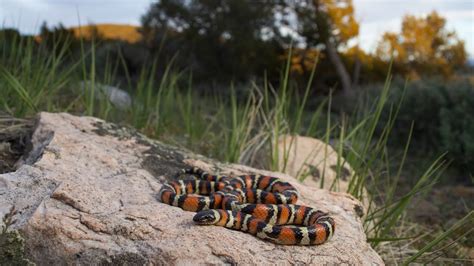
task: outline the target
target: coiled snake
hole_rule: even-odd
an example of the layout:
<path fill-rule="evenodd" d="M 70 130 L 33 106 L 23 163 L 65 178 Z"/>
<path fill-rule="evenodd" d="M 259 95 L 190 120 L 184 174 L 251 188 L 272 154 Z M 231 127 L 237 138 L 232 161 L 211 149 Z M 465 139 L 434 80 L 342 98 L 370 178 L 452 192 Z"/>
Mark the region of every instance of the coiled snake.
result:
<path fill-rule="evenodd" d="M 282 245 L 316 245 L 324 243 L 334 234 L 335 222 L 327 213 L 304 206 L 295 204 L 298 198 L 298 194 L 295 188 L 290 184 L 274 177 L 258 175 L 245 175 L 233 177 L 215 175 L 211 175 L 198 168 L 183 169 L 181 174 L 191 174 L 199 179 L 193 180 L 182 180 L 165 183 L 159 193 L 159 200 L 164 203 L 181 208 L 188 211 L 198 212 L 193 219 L 198 225 L 216 225 L 249 233 L 263 239 Z"/>

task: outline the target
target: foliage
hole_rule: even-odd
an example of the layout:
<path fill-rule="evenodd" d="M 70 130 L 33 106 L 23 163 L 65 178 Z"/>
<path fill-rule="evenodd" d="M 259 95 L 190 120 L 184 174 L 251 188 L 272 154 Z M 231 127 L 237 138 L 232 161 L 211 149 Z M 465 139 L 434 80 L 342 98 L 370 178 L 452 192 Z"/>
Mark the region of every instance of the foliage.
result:
<path fill-rule="evenodd" d="M 95 67 L 101 75 L 110 62 L 120 61 L 126 67 L 129 77 L 119 81 L 123 84 L 138 79 L 142 68 L 151 66 L 155 58 L 162 62 L 156 66 L 156 76 L 161 78 L 168 64 L 172 64 L 175 69 L 192 73 L 194 82 L 208 90 L 221 90 L 230 81 L 240 84 L 266 76 L 272 84 L 279 85 L 278 77 L 283 71 L 282 66 L 292 46 L 292 68 L 291 82 L 296 82 L 302 91 L 311 73 L 313 64 L 317 61 L 316 75 L 311 86 L 318 89 L 317 93 L 324 94 L 349 82 L 351 87 L 384 80 L 392 54 L 394 55 L 393 74 L 398 75 L 417 77 L 443 74 L 447 78 L 464 66 L 466 55 L 463 43 L 454 32 L 446 30 L 446 20 L 435 12 L 426 17 L 406 16 L 401 34 L 387 33 L 380 43 L 377 54 L 370 54 L 363 51 L 356 45 L 351 47 L 358 35 L 359 25 L 354 16 L 354 6 L 351 0 L 337 1 L 333 0 L 263 1 L 257 2 L 232 0 L 216 1 L 194 0 L 190 1 L 176 0 L 161 0 L 153 3 L 142 19 L 143 28 L 134 28 L 129 26 L 97 25 L 84 26 L 69 29 L 60 24 L 52 27 L 42 24 L 40 35 L 32 38 L 31 45 L 45 53 L 52 52 L 73 64 L 82 59 L 82 48 L 89 48 L 94 40 L 96 56 Z M 2 30 L 0 35 L 10 39 L 28 39 L 13 30 Z M 120 76 L 125 76 L 124 68 L 118 68 Z"/>
<path fill-rule="evenodd" d="M 474 117 L 469 114 L 474 114 L 474 94 L 473 83 L 467 79 L 454 80 L 447 82 L 437 79 L 410 82 L 405 86 L 400 80 L 396 83 L 392 91 L 389 106 L 399 102 L 403 98 L 399 113 L 392 132 L 393 138 L 390 145 L 399 146 L 410 132 L 410 126 L 414 121 L 412 140 L 412 147 L 420 153 L 440 154 L 447 152 L 447 158 L 466 176 L 465 181 L 470 174 L 474 173 L 474 158 L 470 155 L 474 154 Z M 390 117 L 390 109 L 388 108 L 383 113 L 382 120 L 387 121 Z"/>
<path fill-rule="evenodd" d="M 397 114 L 403 114 L 401 96 L 394 102 L 389 102 L 390 75 L 383 90 L 377 92 L 377 100 L 370 100 L 351 116 L 336 121 L 331 110 L 331 99 L 313 103 L 309 101 L 313 90 L 312 79 L 316 74 L 316 60 L 312 61 L 311 74 L 303 94 L 291 83 L 289 71 L 292 61 L 291 50 L 277 87 L 265 77 L 262 82 L 248 84 L 240 97 L 233 90 L 231 94 L 201 94 L 194 90 L 193 78 L 185 72 L 175 71 L 171 64 L 165 65 L 162 76 L 157 79 L 156 73 L 161 61 L 155 61 L 141 69 L 136 80 L 131 79 L 121 51 L 117 54 L 118 60 L 106 61 L 103 73 L 97 70 L 99 46 L 94 43 L 90 45 L 80 42 L 81 54 L 77 62 L 72 64 L 65 60 L 65 53 L 59 45 L 57 52 L 50 54 L 46 51 L 34 52 L 37 47 L 31 39 L 25 40 L 20 38 L 12 45 L 4 45 L 11 50 L 2 51 L 0 74 L 0 103 L 6 112 L 22 117 L 34 114 L 38 111 L 66 111 L 78 114 L 88 114 L 119 123 L 128 123 L 150 136 L 167 142 L 186 147 L 210 157 L 273 169 L 280 169 L 277 143 L 281 136 L 288 134 L 301 134 L 317 137 L 327 142 L 331 139 L 338 139 L 337 149 L 340 160 L 347 159 L 356 173 L 350 184 L 348 192 L 360 199 L 369 198 L 370 206 L 364 225 L 373 246 L 379 248 L 382 244 L 399 241 L 393 231 L 404 222 L 404 212 L 414 196 L 428 190 L 438 178 L 438 174 L 445 164 L 442 159 L 437 160 L 415 180 L 415 184 L 406 194 L 399 196 L 396 192 L 401 171 L 391 172 L 390 164 L 392 160 L 387 151 L 387 145 L 397 129 Z M 121 67 L 134 101 L 130 110 L 119 110 L 105 98 L 96 98 L 98 83 L 114 83 Z M 412 129 L 410 133 L 401 136 L 410 140 L 406 144 L 399 168 L 402 169 L 409 146 Z M 80 79 L 90 81 L 84 90 L 73 89 Z M 436 244 L 446 239 L 446 234 L 442 234 L 426 249 L 415 247 L 421 250 L 429 250 Z M 364 187 L 370 192 L 367 196 Z M 383 177 L 390 181 L 384 183 Z"/>
<path fill-rule="evenodd" d="M 35 37 L 35 42 L 31 44 L 41 49 L 42 52 L 50 52 L 55 54 L 55 56 L 66 53 L 71 56 L 77 53 L 80 49 L 80 44 L 79 40 L 75 38 L 73 31 L 60 24 L 56 26 L 50 28 L 45 21 L 40 28 L 40 34 Z"/>
<path fill-rule="evenodd" d="M 355 18 L 354 8 L 352 0 L 318 0 L 316 1 L 310 0 L 308 1 L 288 1 L 287 6 L 293 10 L 297 17 L 296 24 L 294 30 L 301 38 L 296 38 L 296 40 L 311 47 L 315 47 L 320 44 L 324 44 L 329 39 L 337 44 L 336 46 L 347 46 L 348 41 L 357 36 L 359 32 L 359 25 Z"/>
<path fill-rule="evenodd" d="M 448 155 L 453 159 L 453 163 L 463 168 L 464 172 L 472 174 L 474 173 L 474 159 L 472 156 L 474 153 L 474 117 L 469 114 L 474 114 L 474 84 L 464 83 L 459 84 L 454 84 L 453 88 L 448 88 L 448 93 L 445 105 L 441 109 L 439 113 L 440 126 L 439 131 L 441 143 L 441 150 L 448 151 Z"/>
<path fill-rule="evenodd" d="M 16 214 L 16 210 L 12 207 L 9 212 L 3 218 L 2 216 L 3 222 L 0 229 L 0 265 L 35 265 L 24 257 L 24 240 L 21 236 L 17 230 L 10 229 L 11 225 L 16 222 L 12 217 Z"/>
<path fill-rule="evenodd" d="M 10 47 L 10 46 L 15 44 L 16 42 L 16 40 L 20 39 L 21 35 L 19 31 L 15 29 L 7 28 L 8 29 L 4 29 L 0 30 L 0 40 L 3 40 L 2 46 L 3 44 L 4 48 L 5 49 L 11 48 Z"/>
<path fill-rule="evenodd" d="M 338 80 L 343 92 L 347 94 L 352 90 L 352 83 L 350 75 L 338 51 L 341 48 L 348 48 L 348 42 L 358 35 L 359 25 L 355 18 L 353 5 L 351 0 L 336 1 L 332 0 L 305 0 L 301 1 L 283 1 L 284 8 L 283 17 L 291 30 L 295 43 L 295 47 L 303 47 L 307 50 L 320 50 L 325 52 L 320 67 L 323 71 L 318 71 L 318 73 L 325 74 L 324 69 L 329 69 L 333 73 L 337 75 L 332 77 L 332 84 L 328 86 L 334 86 L 334 80 Z"/>
<path fill-rule="evenodd" d="M 392 66 L 392 71 L 395 75 L 400 74 L 393 70 L 393 66 L 384 61 L 370 53 L 363 51 L 360 47 L 356 45 L 347 49 L 342 53 L 344 61 L 348 68 L 353 73 L 352 80 L 353 78 L 353 83 L 356 87 L 355 90 L 358 90 L 357 85 L 365 86 L 372 83 L 377 82 L 383 82 L 385 78 L 387 72 Z"/>
<path fill-rule="evenodd" d="M 161 46 L 163 39 L 170 40 L 164 43 L 164 47 L 155 48 L 159 50 L 163 49 L 163 54 L 170 56 L 179 53 L 177 64 L 181 67 L 189 68 L 197 78 L 210 79 L 233 79 L 237 81 L 245 80 L 258 73 L 262 73 L 267 69 L 271 71 L 276 62 L 274 55 L 278 54 L 279 46 L 274 42 L 272 37 L 275 33 L 272 23 L 272 1 L 267 1 L 235 0 L 213 1 L 197 0 L 193 1 L 171 0 L 163 0 L 152 4 L 149 10 L 142 18 L 145 38 L 150 46 Z"/>
<path fill-rule="evenodd" d="M 390 32 L 386 32 L 383 36 L 377 49 L 376 55 L 383 60 L 390 61 L 393 55 L 396 70 L 404 74 L 418 79 L 421 75 L 432 74 L 440 74 L 446 77 L 452 75 L 454 71 L 464 66 L 467 59 L 467 53 L 464 46 L 464 41 L 460 40 L 454 31 L 448 31 L 446 28 L 446 19 L 442 17 L 435 11 L 424 17 L 417 17 L 410 15 L 404 17 L 402 23 L 402 30 L 400 34 Z"/>
<path fill-rule="evenodd" d="M 330 0 L 312 1 L 308 0 L 290 1 L 247 1 L 235 0 L 213 1 L 195 0 L 191 1 L 173 0 L 163 0 L 152 4 L 148 12 L 142 18 L 144 38 L 147 46 L 157 54 L 174 58 L 175 67 L 191 69 L 196 80 L 244 81 L 267 72 L 269 77 L 277 76 L 282 70 L 280 66 L 286 57 L 289 47 L 298 47 L 300 52 L 293 67 L 303 76 L 302 80 L 307 80 L 316 55 L 323 53 L 331 56 L 321 56 L 318 72 L 318 82 L 329 87 L 338 82 L 339 76 L 333 74 L 335 70 L 343 69 L 345 64 L 339 59 L 334 60 L 338 55 L 337 48 L 348 48 L 348 42 L 358 35 L 359 26 L 354 15 L 354 8 L 351 0 L 338 1 Z"/>

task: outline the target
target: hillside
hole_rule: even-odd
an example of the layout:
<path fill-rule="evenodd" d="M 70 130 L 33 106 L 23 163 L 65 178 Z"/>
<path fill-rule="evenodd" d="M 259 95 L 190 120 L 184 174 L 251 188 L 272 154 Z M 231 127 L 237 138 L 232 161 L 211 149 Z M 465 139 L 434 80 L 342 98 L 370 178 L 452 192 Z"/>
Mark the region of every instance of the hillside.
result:
<path fill-rule="evenodd" d="M 94 25 L 88 25 L 77 27 L 72 27 L 71 29 L 76 37 L 81 37 L 90 38 L 96 29 L 100 36 L 105 39 L 112 40 L 121 40 L 126 41 L 130 43 L 135 43 L 139 41 L 142 37 L 139 31 L 139 27 L 131 25 L 121 24 L 98 24 Z"/>

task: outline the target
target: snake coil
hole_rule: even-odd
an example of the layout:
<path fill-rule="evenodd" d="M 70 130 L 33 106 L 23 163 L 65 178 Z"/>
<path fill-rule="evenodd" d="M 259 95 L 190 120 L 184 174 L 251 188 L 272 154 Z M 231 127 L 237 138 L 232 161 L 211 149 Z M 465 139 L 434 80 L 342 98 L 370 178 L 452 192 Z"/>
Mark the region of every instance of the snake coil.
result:
<path fill-rule="evenodd" d="M 159 201 L 189 211 L 197 212 L 193 219 L 198 225 L 216 225 L 249 233 L 265 240 L 284 245 L 317 245 L 325 242 L 333 236 L 335 228 L 335 222 L 327 213 L 305 206 L 295 204 L 298 198 L 298 192 L 292 185 L 275 177 L 258 175 L 245 175 L 233 177 L 215 175 L 211 175 L 198 168 L 182 169 L 181 174 L 190 174 L 198 178 L 194 180 L 181 180 L 165 183 L 159 193 Z"/>

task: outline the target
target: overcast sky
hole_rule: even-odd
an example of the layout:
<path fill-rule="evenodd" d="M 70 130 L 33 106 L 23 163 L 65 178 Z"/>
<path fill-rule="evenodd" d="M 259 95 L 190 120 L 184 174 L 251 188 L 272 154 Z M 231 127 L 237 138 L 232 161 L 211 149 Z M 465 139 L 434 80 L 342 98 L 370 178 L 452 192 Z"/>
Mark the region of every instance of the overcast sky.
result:
<path fill-rule="evenodd" d="M 19 27 L 23 33 L 36 33 L 42 22 L 47 21 L 49 25 L 54 25 L 60 22 L 67 26 L 72 26 L 80 24 L 95 23 L 122 23 L 140 25 L 140 17 L 146 10 L 153 0 L 0 0 L 0 22 L 3 27 Z M 354 0 L 356 15 L 360 23 L 360 35 L 358 40 L 362 47 L 369 51 L 373 50 L 382 33 L 388 30 L 399 31 L 402 17 L 408 13 L 418 15 L 423 15 L 435 10 L 448 19 L 448 29 L 454 29 L 466 43 L 466 48 L 472 58 L 474 54 L 474 0 Z"/>

